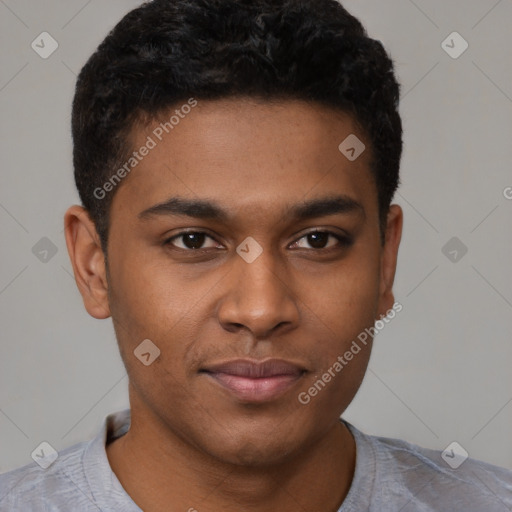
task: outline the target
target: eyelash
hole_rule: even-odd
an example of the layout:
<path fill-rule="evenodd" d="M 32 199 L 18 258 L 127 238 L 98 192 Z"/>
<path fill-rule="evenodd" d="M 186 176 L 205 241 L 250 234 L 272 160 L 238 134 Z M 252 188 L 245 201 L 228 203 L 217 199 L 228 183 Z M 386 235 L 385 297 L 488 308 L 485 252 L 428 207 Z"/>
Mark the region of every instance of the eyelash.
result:
<path fill-rule="evenodd" d="M 326 234 L 334 237 L 338 242 L 339 246 L 316 249 L 306 249 L 318 252 L 326 252 L 342 248 L 347 248 L 351 246 L 354 240 L 351 237 L 342 235 L 328 230 L 314 230 L 301 236 L 294 244 L 300 240 L 312 234 Z M 198 231 L 183 231 L 167 239 L 163 243 L 164 246 L 172 246 L 172 241 L 180 238 L 188 234 L 203 235 L 215 241 L 217 241 L 206 232 Z M 173 250 L 187 252 L 189 253 L 200 254 L 211 250 L 215 248 L 197 249 L 185 249 L 177 247 L 173 247 Z"/>

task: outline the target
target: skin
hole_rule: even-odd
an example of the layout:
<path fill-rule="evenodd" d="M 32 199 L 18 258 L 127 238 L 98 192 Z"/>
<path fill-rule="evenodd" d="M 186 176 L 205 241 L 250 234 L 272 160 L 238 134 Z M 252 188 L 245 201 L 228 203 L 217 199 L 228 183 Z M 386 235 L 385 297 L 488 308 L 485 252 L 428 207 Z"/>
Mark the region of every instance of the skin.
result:
<path fill-rule="evenodd" d="M 132 424 L 128 433 L 106 447 L 111 468 L 134 501 L 145 511 L 186 510 L 209 511 L 337 511 L 349 490 L 355 467 L 355 442 L 346 426 L 338 420 L 360 387 L 370 356 L 370 342 L 305 406 L 298 401 L 299 393 L 308 390 L 366 328 L 392 308 L 394 300 L 392 289 L 404 215 L 399 205 L 392 205 L 388 213 L 385 245 L 380 242 L 377 191 L 370 169 L 371 145 L 350 116 L 315 104 L 289 100 L 274 103 L 240 98 L 200 102 L 118 186 L 112 202 L 108 250 L 108 270 L 95 228 L 84 208 L 72 206 L 65 215 L 66 240 L 76 279 L 88 313 L 97 319 L 112 317 L 122 358 L 128 373 Z M 236 358 L 265 359 L 273 356 L 300 364 L 308 371 L 286 392 L 270 402 L 253 404 L 240 400 L 198 370 L 206 365 Z M 214 201 L 229 213 L 228 221 L 156 214 L 140 220 L 139 213 L 174 196 Z M 287 217 L 291 207 L 302 202 L 334 195 L 348 196 L 363 207 L 350 212 L 297 220 Z M 338 151 L 339 144 L 352 132 L 364 142 L 367 150 L 352 163 Z M 159 358 L 146 367 L 132 353 L 143 339 L 150 339 L 161 351 Z M 235 250 L 248 236 L 256 240 L 264 252 L 249 264 Z M 135 125 L 132 131 L 133 148 L 139 148 L 159 122 Z M 306 235 L 315 229 L 352 237 L 353 243 L 345 248 L 331 235 L 316 242 Z M 182 236 L 165 245 L 165 241 L 186 229 L 207 234 L 188 243 Z M 197 253 L 194 243 L 207 252 Z"/>

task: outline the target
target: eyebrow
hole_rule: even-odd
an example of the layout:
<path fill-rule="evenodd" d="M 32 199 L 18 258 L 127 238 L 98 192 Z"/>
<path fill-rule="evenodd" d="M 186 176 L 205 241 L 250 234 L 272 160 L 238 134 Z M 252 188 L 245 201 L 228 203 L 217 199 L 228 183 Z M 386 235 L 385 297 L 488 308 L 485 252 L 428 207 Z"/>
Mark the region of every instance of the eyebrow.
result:
<path fill-rule="evenodd" d="M 172 197 L 164 202 L 155 205 L 138 214 L 138 218 L 143 221 L 148 220 L 156 216 L 185 216 L 198 219 L 211 220 L 227 223 L 230 218 L 230 214 L 214 201 L 199 199 L 189 199 L 177 197 Z M 308 200 L 292 206 L 286 216 L 296 221 L 331 215 L 344 214 L 359 215 L 366 219 L 366 213 L 362 204 L 349 196 L 343 195 L 336 195 Z"/>

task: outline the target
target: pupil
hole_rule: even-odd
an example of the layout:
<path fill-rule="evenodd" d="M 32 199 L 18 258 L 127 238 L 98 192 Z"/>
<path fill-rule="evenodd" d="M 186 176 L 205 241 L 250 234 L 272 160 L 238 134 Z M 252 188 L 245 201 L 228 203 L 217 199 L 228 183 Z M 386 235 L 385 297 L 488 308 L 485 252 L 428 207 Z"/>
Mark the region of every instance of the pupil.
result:
<path fill-rule="evenodd" d="M 189 233 L 184 235 L 184 243 L 188 248 L 193 249 L 200 249 L 204 242 L 204 234 L 196 233 Z M 194 242 L 194 238 L 196 239 Z"/>
<path fill-rule="evenodd" d="M 307 236 L 310 237 L 309 241 L 310 245 L 316 248 L 324 248 L 327 243 L 329 235 L 330 234 L 324 233 L 312 233 Z"/>

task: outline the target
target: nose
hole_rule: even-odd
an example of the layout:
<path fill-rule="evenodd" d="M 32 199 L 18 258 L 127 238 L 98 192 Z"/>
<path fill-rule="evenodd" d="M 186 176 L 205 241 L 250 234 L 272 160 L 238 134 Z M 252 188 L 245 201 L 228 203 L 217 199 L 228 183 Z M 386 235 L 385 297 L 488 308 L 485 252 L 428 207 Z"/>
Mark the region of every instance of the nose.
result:
<path fill-rule="evenodd" d="M 228 331 L 233 332 L 243 327 L 251 331 L 255 338 L 267 338 L 271 332 L 279 328 L 288 330 L 297 326 L 299 319 L 299 310 L 290 273 L 272 250 L 264 249 L 260 256 L 253 262 L 249 263 L 237 255 L 232 268 L 224 282 L 225 289 L 217 309 L 218 318 L 221 325 Z"/>

